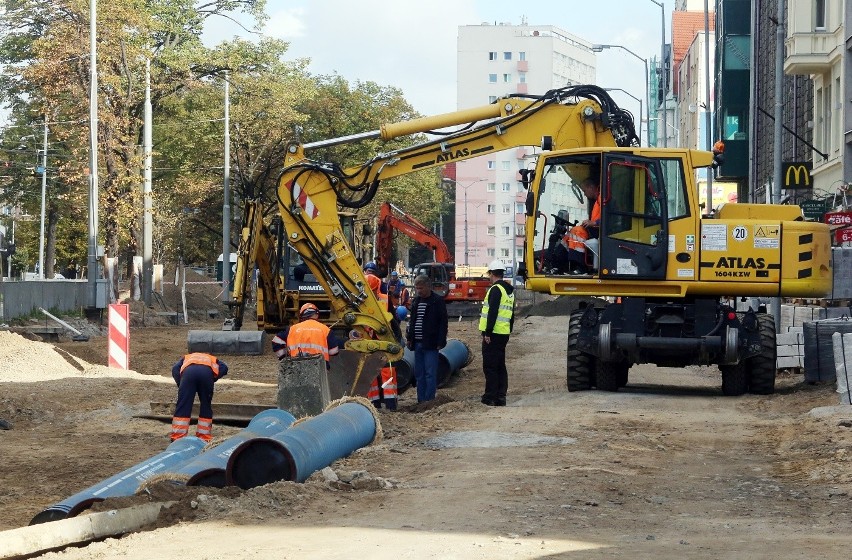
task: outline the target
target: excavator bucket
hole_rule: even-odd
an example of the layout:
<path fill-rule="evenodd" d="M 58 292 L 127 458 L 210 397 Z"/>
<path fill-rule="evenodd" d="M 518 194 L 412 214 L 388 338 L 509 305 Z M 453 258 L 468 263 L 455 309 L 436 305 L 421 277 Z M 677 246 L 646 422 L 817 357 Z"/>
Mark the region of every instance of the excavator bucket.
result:
<path fill-rule="evenodd" d="M 364 354 L 356 351 L 341 349 L 339 353 L 330 359 L 330 369 L 328 373 L 329 390 L 332 400 L 346 396 L 366 396 L 371 382 L 379 375 L 385 360 L 383 353 Z"/>
<path fill-rule="evenodd" d="M 202 352 L 217 355 L 259 355 L 263 354 L 266 339 L 264 331 L 224 331 L 190 330 L 188 334 L 188 352 Z"/>

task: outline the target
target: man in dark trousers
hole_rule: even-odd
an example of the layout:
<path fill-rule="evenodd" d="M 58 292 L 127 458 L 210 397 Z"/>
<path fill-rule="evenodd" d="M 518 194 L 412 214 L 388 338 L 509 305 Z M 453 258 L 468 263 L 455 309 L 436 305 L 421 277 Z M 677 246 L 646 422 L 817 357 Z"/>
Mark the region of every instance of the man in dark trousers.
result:
<path fill-rule="evenodd" d="M 505 266 L 500 260 L 490 262 L 488 273 L 492 283 L 486 294 L 481 313 L 479 329 L 482 333 L 482 357 L 485 380 L 485 390 L 480 402 L 490 406 L 505 406 L 508 383 L 508 374 L 505 362 L 505 351 L 513 325 L 514 313 L 514 287 L 503 279 Z"/>
<path fill-rule="evenodd" d="M 171 440 L 174 441 L 188 435 L 193 403 L 197 394 L 199 398 L 200 406 L 196 436 L 206 442 L 210 442 L 212 438 L 212 428 L 213 420 L 212 401 L 215 381 L 227 374 L 228 366 L 214 356 L 206 353 L 191 353 L 182 357 L 172 368 L 172 375 L 178 386 L 178 396 L 172 423 Z"/>
<path fill-rule="evenodd" d="M 411 304 L 411 312 L 406 334 L 406 346 L 415 353 L 414 373 L 418 403 L 433 400 L 436 395 L 439 358 L 439 349 L 446 347 L 448 328 L 448 319 L 446 306 L 442 297 L 432 291 L 430 278 L 425 275 L 418 275 L 414 281 L 416 295 Z"/>

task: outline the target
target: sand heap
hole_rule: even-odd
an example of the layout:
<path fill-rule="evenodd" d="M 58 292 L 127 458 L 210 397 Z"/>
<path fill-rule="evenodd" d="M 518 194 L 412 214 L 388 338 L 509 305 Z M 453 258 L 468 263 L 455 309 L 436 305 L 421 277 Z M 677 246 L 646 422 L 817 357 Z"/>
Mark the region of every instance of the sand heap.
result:
<path fill-rule="evenodd" d="M 7 331 L 0 331 L 0 382 L 40 382 L 72 377 L 115 377 L 132 378 L 173 383 L 170 378 L 144 375 L 134 371 L 124 370 L 92 364 L 59 350 L 51 344 L 29 340 L 17 334 Z"/>

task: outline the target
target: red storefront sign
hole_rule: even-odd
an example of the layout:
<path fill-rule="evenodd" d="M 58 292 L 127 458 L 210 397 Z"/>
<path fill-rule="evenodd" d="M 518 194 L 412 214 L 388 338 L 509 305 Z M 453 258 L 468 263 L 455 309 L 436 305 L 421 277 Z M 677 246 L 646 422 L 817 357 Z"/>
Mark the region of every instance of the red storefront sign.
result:
<path fill-rule="evenodd" d="M 838 243 L 847 242 L 852 242 L 852 228 L 847 228 L 843 229 L 835 230 L 835 239 Z"/>
<path fill-rule="evenodd" d="M 829 212 L 824 215 L 824 220 L 826 224 L 833 225 L 848 225 L 852 226 L 852 212 Z"/>

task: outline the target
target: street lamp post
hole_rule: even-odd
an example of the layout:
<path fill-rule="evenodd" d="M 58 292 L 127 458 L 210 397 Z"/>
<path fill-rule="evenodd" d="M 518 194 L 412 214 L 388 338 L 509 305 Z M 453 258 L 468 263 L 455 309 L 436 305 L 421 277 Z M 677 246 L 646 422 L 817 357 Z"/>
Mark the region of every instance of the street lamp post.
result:
<path fill-rule="evenodd" d="M 44 279 L 44 259 L 45 237 L 45 219 L 46 197 L 47 161 L 48 133 L 47 118 L 45 114 L 43 138 L 42 163 L 42 167 L 41 172 L 42 176 L 41 187 L 40 238 L 39 245 L 39 279 Z"/>
<path fill-rule="evenodd" d="M 605 91 L 619 91 L 627 95 L 635 100 L 639 103 L 640 110 L 639 111 L 639 129 L 638 134 L 641 143 L 642 131 L 643 109 L 643 100 L 633 95 L 627 91 L 623 89 L 619 88 L 604 88 Z M 648 115 L 645 115 L 647 119 Z M 647 138 L 646 141 L 647 144 Z"/>
<path fill-rule="evenodd" d="M 663 142 L 663 147 L 667 147 L 667 134 L 666 123 L 667 119 L 666 115 L 667 111 L 667 79 L 665 68 L 665 9 L 664 2 L 656 0 L 649 0 L 661 8 L 661 38 L 660 73 L 663 95 L 662 104 Z"/>
<path fill-rule="evenodd" d="M 648 60 L 640 56 L 628 48 L 621 45 L 599 44 L 601 45 L 593 45 L 591 50 L 595 52 L 600 52 L 605 49 L 618 48 L 627 52 L 644 63 L 644 70 L 646 100 L 646 121 L 650 122 L 650 96 L 649 83 Z M 640 102 L 640 115 L 641 113 L 641 100 Z M 640 116 L 640 129 L 641 127 L 641 114 Z M 640 139 L 641 137 L 641 129 L 640 131 Z"/>

